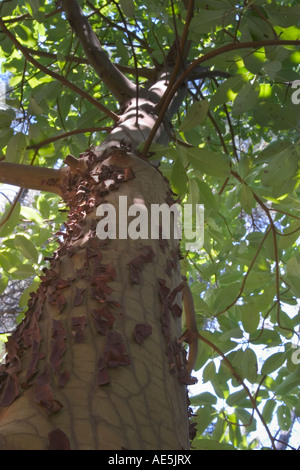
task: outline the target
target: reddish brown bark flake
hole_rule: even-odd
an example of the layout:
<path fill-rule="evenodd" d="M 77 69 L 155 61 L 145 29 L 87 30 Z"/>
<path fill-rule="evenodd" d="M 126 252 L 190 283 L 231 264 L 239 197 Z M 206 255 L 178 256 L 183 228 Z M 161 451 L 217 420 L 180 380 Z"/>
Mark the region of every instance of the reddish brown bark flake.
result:
<path fill-rule="evenodd" d="M 96 327 L 98 332 L 102 334 L 106 334 L 107 330 L 112 328 L 112 327 L 114 323 L 115 319 L 112 314 L 107 307 L 104 307 L 98 310 L 92 310 L 92 313 L 95 320 Z"/>
<path fill-rule="evenodd" d="M 178 377 L 179 382 L 184 384 L 187 385 L 194 385 L 198 381 L 196 377 L 192 377 L 189 373 L 188 371 L 183 369 L 183 370 L 180 371 Z"/>
<path fill-rule="evenodd" d="M 52 324 L 52 336 L 53 340 L 51 344 L 50 363 L 54 371 L 59 372 L 60 366 L 62 362 L 64 353 L 66 349 L 66 338 L 67 334 L 62 322 L 63 321 L 53 319 Z"/>
<path fill-rule="evenodd" d="M 114 368 L 120 366 L 127 366 L 131 364 L 131 362 L 126 350 L 122 335 L 120 333 L 108 330 L 106 333 L 106 339 L 105 348 L 103 354 L 100 358 L 98 362 L 98 383 L 103 384 L 103 381 L 108 380 L 110 375 L 106 372 L 106 368 Z"/>
<path fill-rule="evenodd" d="M 184 282 L 182 282 L 170 293 L 169 298 L 169 304 L 171 305 L 174 301 L 175 298 L 177 294 L 183 290 L 184 286 Z"/>
<path fill-rule="evenodd" d="M 121 334 L 116 332 L 111 331 L 107 331 L 106 336 L 106 342 L 104 354 L 104 360 L 107 366 L 111 368 L 117 367 L 119 365 L 125 366 L 130 364 L 130 359 L 126 351 L 124 342 Z"/>
<path fill-rule="evenodd" d="M 50 382 L 50 376 L 49 371 L 47 365 L 44 372 L 40 374 L 37 378 L 35 386 L 35 401 L 45 409 L 47 416 L 57 412 L 61 409 L 63 405 L 59 401 L 55 399 L 53 391 Z"/>
<path fill-rule="evenodd" d="M 48 442 L 49 442 L 48 446 L 48 450 L 71 450 L 70 443 L 68 438 L 64 432 L 59 428 L 56 428 L 56 429 L 48 433 Z"/>
<path fill-rule="evenodd" d="M 134 329 L 134 335 L 135 339 L 138 344 L 143 344 L 145 338 L 146 338 L 151 335 L 152 331 L 152 329 L 151 325 L 150 325 L 146 323 L 142 324 L 136 324 L 135 328 Z"/>
<path fill-rule="evenodd" d="M 158 278 L 159 287 L 158 288 L 161 301 L 162 301 L 162 303 L 166 302 L 169 294 L 170 293 L 170 289 L 166 286 L 166 281 L 163 279 Z"/>
<path fill-rule="evenodd" d="M 99 368 L 98 371 L 98 379 L 97 381 L 99 386 L 105 385 L 109 383 L 110 383 L 110 378 L 108 370 L 105 368 Z"/>
<path fill-rule="evenodd" d="M 75 291 L 74 306 L 76 307 L 81 305 L 83 301 L 84 294 L 86 290 L 85 288 L 81 289 L 77 287 L 74 289 L 76 289 Z"/>
<path fill-rule="evenodd" d="M 58 382 L 60 387 L 64 387 L 68 382 L 70 378 L 70 372 L 66 370 L 65 370 L 61 373 L 59 373 L 59 377 Z"/>
<path fill-rule="evenodd" d="M 149 246 L 144 246 L 141 251 L 141 253 L 128 263 L 130 273 L 130 277 L 133 284 L 140 284 L 141 280 L 141 275 L 140 275 L 145 263 L 148 263 L 154 260 L 155 254 L 154 250 Z"/>
<path fill-rule="evenodd" d="M 128 167 L 124 169 L 124 182 L 126 182 L 134 179 L 135 177 L 134 171 L 133 171 L 131 167 Z"/>
<path fill-rule="evenodd" d="M 60 312 L 62 312 L 62 311 L 66 305 L 67 302 L 63 294 L 59 294 L 57 297 L 56 302 L 56 304 Z"/>
<path fill-rule="evenodd" d="M 174 354 L 172 344 L 170 343 L 168 343 L 166 351 L 166 354 L 168 358 L 169 369 L 171 373 L 175 373 L 176 371 L 176 367 Z"/>
<path fill-rule="evenodd" d="M 171 325 L 170 321 L 169 308 L 167 304 L 165 303 L 163 306 L 161 321 L 161 326 L 164 337 L 169 340 L 170 338 L 170 331 Z"/>
<path fill-rule="evenodd" d="M 3 407 L 9 406 L 15 399 L 19 394 L 19 389 L 18 380 L 16 375 L 12 373 L 7 373 L 1 385 L 0 392 L 1 393 L 0 406 Z"/>
<path fill-rule="evenodd" d="M 180 318 L 182 314 L 182 309 L 179 305 L 175 303 L 176 304 L 171 305 L 170 308 L 171 311 L 174 317 Z"/>
<path fill-rule="evenodd" d="M 72 334 L 74 335 L 75 341 L 75 342 L 79 343 L 83 343 L 84 341 L 84 328 L 86 325 L 87 324 L 85 316 L 79 316 L 77 317 L 72 317 Z"/>

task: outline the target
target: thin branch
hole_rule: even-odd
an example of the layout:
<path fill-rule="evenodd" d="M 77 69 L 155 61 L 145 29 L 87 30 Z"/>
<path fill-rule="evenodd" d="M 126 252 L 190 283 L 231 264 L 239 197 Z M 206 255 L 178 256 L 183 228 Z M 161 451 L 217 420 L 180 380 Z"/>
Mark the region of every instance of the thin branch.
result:
<path fill-rule="evenodd" d="M 1 17 L 0 18 L 0 27 L 2 31 L 11 41 L 16 47 L 24 56 L 27 60 L 29 62 L 37 68 L 46 74 L 57 80 L 82 97 L 91 103 L 115 121 L 119 121 L 119 116 L 104 106 L 96 100 L 81 89 L 71 82 L 42 64 L 36 60 L 29 54 L 27 50 L 14 36 L 6 27 Z"/>
<path fill-rule="evenodd" d="M 122 10 L 119 5 L 115 0 L 113 0 L 120 15 L 122 19 L 124 26 L 130 45 L 134 61 L 135 67 L 136 70 L 137 68 L 138 62 L 136 54 L 134 49 L 133 44 L 127 25 L 126 20 L 123 14 Z M 137 104 L 139 100 L 139 77 L 137 73 L 136 75 L 136 83 L 135 81 L 136 89 L 136 94 L 135 99 Z M 135 122 L 136 127 L 138 126 L 138 122 L 139 110 L 138 106 L 136 106 L 136 124 Z"/>
<path fill-rule="evenodd" d="M 68 20 L 79 40 L 91 65 L 107 87 L 114 95 L 121 105 L 136 95 L 136 88 L 135 84 L 119 71 L 111 61 L 106 53 L 102 48 L 98 38 L 92 28 L 76 0 L 62 0 L 63 8 L 67 15 Z"/>
<path fill-rule="evenodd" d="M 219 312 L 215 315 L 216 317 L 226 312 L 232 307 L 233 307 L 241 296 L 243 292 L 247 279 L 252 269 L 261 250 L 265 241 L 271 230 L 271 227 L 268 227 L 261 242 L 260 243 L 254 256 L 249 266 L 248 270 L 246 274 L 243 278 L 240 289 L 234 300 L 226 308 Z"/>
<path fill-rule="evenodd" d="M 143 155 L 147 155 L 148 152 L 155 135 L 162 122 L 164 116 L 173 98 L 177 91 L 182 85 L 191 75 L 192 72 L 201 64 L 224 53 L 242 49 L 258 49 L 267 46 L 276 46 L 281 45 L 285 46 L 290 45 L 300 46 L 300 40 L 262 40 L 258 41 L 252 41 L 241 43 L 231 43 L 211 51 L 194 60 L 180 75 L 172 87 L 168 87 L 168 89 L 161 99 L 158 105 L 159 110 L 159 115 L 153 128 L 143 148 Z"/>
<path fill-rule="evenodd" d="M 5 24 L 18 23 L 22 20 L 26 19 L 32 20 L 32 18 L 30 14 L 28 13 L 26 13 L 22 15 L 17 16 L 19 17 L 8 18 L 4 20 L 3 20 Z M 45 13 L 45 18 L 49 18 L 61 12 L 63 10 L 59 7 L 54 10 L 46 14 Z M 1 13 L 1 8 L 0 10 L 0 15 Z"/>
<path fill-rule="evenodd" d="M 247 185 L 251 189 L 253 197 L 263 210 L 266 214 L 269 220 L 270 224 L 270 228 L 272 233 L 273 241 L 274 254 L 275 264 L 276 288 L 276 296 L 277 314 L 277 318 L 278 326 L 283 329 L 291 332 L 295 334 L 295 331 L 280 324 L 281 295 L 280 294 L 280 272 L 278 250 L 277 237 L 278 233 L 274 224 L 274 222 L 270 214 L 270 210 L 268 208 L 264 203 L 250 187 L 236 172 L 232 171 L 231 170 L 231 174 L 243 184 Z"/>
<path fill-rule="evenodd" d="M 53 136 L 49 138 L 39 142 L 31 145 L 26 148 L 29 150 L 35 149 L 39 149 L 43 146 L 44 146 L 61 139 L 67 138 L 73 135 L 84 133 L 103 132 L 107 132 L 111 131 L 111 128 L 107 127 L 90 127 L 92 128 L 78 129 L 62 133 L 56 136 Z"/>
<path fill-rule="evenodd" d="M 13 211 L 17 204 L 17 203 L 21 196 L 23 191 L 23 188 L 20 188 L 14 199 L 15 200 L 11 203 L 11 207 L 10 207 L 8 212 L 4 220 L 1 220 L 0 224 L 0 228 L 4 226 L 7 222 L 11 216 Z M 2 163 L 1 164 L 2 166 Z"/>
<path fill-rule="evenodd" d="M 231 372 L 241 386 L 242 386 L 250 400 L 253 408 L 258 415 L 270 439 L 271 443 L 273 449 L 276 450 L 275 441 L 267 424 L 263 416 L 259 410 L 255 399 L 246 385 L 229 360 L 221 350 L 217 346 L 204 336 L 198 333 L 198 336 L 200 340 L 208 345 L 216 352 L 220 355 Z"/>
<path fill-rule="evenodd" d="M 142 39 L 136 34 L 132 31 L 127 32 L 126 28 L 116 23 L 106 16 L 101 13 L 100 9 L 95 9 L 91 2 L 87 0 L 87 5 L 94 11 L 93 15 L 95 13 L 111 27 L 125 33 L 135 40 L 147 51 L 149 55 L 152 55 L 153 51 L 153 49 L 148 45 L 147 41 Z"/>
<path fill-rule="evenodd" d="M 194 0 L 189 0 L 186 18 L 184 28 L 179 44 L 179 51 L 176 47 L 177 53 L 177 58 L 166 90 L 156 108 L 156 111 L 159 112 L 161 111 L 161 105 L 164 101 L 169 95 L 175 83 L 181 67 L 185 57 L 186 57 L 188 48 L 187 46 L 187 42 L 189 27 L 191 20 L 193 16 L 194 6 Z M 176 37 L 174 45 L 177 46 L 176 41 L 178 40 Z M 164 113 L 166 112 L 167 108 Z"/>
<path fill-rule="evenodd" d="M 132 67 L 120 64 L 114 65 L 123 73 L 130 74 L 134 76 L 137 74 L 141 77 L 149 79 L 154 80 L 156 73 L 155 69 L 152 69 L 144 67 L 140 67 L 136 69 Z M 53 60 L 58 61 L 57 55 L 53 53 L 39 49 L 34 49 L 27 47 L 23 46 L 26 51 L 33 56 L 45 57 Z M 85 57 L 81 57 L 70 55 L 65 55 L 64 60 L 68 62 L 73 62 L 77 64 L 85 65 L 89 65 L 89 60 Z"/>

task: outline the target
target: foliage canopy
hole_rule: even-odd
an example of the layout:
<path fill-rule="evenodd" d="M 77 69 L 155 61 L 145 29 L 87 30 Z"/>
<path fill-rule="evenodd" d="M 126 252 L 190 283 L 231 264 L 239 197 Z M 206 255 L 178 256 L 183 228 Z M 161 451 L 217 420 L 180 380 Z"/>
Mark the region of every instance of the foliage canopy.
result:
<path fill-rule="evenodd" d="M 201 339 L 196 367 L 205 383 L 210 383 L 212 389 L 192 397 L 191 402 L 196 408 L 197 435 L 193 442 L 194 449 L 261 448 L 256 431 L 260 422 L 269 437 L 268 447 L 276 448 L 276 430 L 288 431 L 295 415 L 300 417 L 300 367 L 296 347 L 299 338 L 300 258 L 298 239 L 300 227 L 299 185 L 300 181 L 300 99 L 293 82 L 300 79 L 299 71 L 300 9 L 296 1 L 272 1 L 196 0 L 189 28 L 190 49 L 185 70 L 190 70 L 187 95 L 173 122 L 173 133 L 170 146 L 150 148 L 161 161 L 161 169 L 182 201 L 205 204 L 205 226 L 204 247 L 198 252 L 183 253 L 182 272 L 188 278 L 193 294 Z M 88 66 L 82 48 L 67 22 L 59 2 L 31 0 L 25 1 L 3 0 L 0 7 L 0 54 L 4 81 L 8 81 L 6 103 L 0 110 L 0 156 L 9 162 L 59 168 L 67 154 L 77 155 L 92 145 L 98 145 L 112 128 L 113 121 L 105 109 L 118 113 L 116 101 L 92 68 Z M 110 58 L 130 79 L 141 86 L 154 79 L 167 54 L 184 32 L 187 2 L 174 0 L 125 0 L 102 2 L 94 0 L 79 2 Z M 21 296 L 21 306 L 24 310 L 30 291 L 37 286 L 41 272 L 56 244 L 53 235 L 63 223 L 65 210 L 58 196 L 43 193 L 36 195 L 32 207 L 22 206 L 17 198 L 5 208 L 0 227 L 1 294 L 5 293 L 8 280 L 34 278 L 33 285 Z M 227 72 L 229 76 L 201 76 L 199 65 Z M 105 108 L 95 105 L 95 100 Z"/>

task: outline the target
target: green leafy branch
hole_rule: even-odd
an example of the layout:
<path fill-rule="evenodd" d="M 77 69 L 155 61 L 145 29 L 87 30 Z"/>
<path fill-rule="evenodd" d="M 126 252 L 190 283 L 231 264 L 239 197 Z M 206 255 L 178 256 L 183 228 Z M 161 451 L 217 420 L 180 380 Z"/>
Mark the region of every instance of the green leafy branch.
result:
<path fill-rule="evenodd" d="M 98 101 L 89 95 L 84 91 L 76 85 L 57 73 L 51 70 L 47 67 L 42 64 L 32 57 L 28 51 L 9 30 L 6 26 L 2 18 L 0 16 L 0 26 L 1 30 L 11 41 L 16 47 L 24 56 L 28 61 L 38 69 L 60 82 L 65 86 L 88 101 L 103 112 L 109 117 L 115 121 L 119 121 L 119 117 L 112 111 L 103 105 Z"/>

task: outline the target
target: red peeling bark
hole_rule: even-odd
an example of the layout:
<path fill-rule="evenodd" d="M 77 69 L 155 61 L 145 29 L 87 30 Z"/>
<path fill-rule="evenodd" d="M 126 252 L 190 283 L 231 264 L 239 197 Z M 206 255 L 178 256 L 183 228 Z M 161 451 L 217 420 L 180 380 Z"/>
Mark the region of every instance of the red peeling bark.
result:
<path fill-rule="evenodd" d="M 7 361 L 0 369 L 0 449 L 189 449 L 189 417 L 186 384 L 194 383 L 186 369 L 186 353 L 179 339 L 182 333 L 180 325 L 182 281 L 180 271 L 177 240 L 109 240 L 100 240 L 96 234 L 97 220 L 96 213 L 97 205 L 107 201 L 117 206 L 118 195 L 128 195 L 130 205 L 137 197 L 149 208 L 151 203 L 165 203 L 170 194 L 169 186 L 158 170 L 131 152 L 112 148 L 100 153 L 90 151 L 80 157 L 85 164 L 75 171 L 70 171 L 69 179 L 65 181 L 65 199 L 71 208 L 65 230 L 59 232 L 60 245 L 48 268 L 44 270 L 38 291 L 31 296 L 26 317 L 7 343 Z"/>

